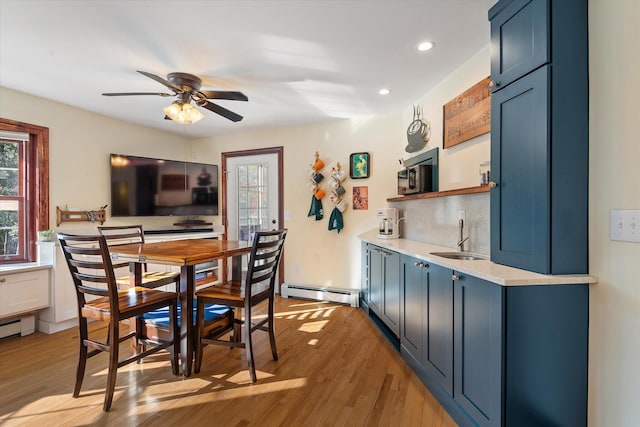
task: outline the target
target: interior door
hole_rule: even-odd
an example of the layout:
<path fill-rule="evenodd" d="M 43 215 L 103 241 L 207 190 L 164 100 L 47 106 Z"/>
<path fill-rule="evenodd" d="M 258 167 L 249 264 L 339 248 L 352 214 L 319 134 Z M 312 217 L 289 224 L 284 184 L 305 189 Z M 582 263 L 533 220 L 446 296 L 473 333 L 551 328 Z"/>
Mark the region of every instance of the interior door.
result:
<path fill-rule="evenodd" d="M 282 228 L 283 222 L 282 175 L 282 146 L 276 148 L 223 153 L 222 157 L 223 169 L 223 222 L 227 239 L 252 242 L 255 231 L 274 230 Z M 279 273 L 280 277 L 279 284 L 283 281 L 283 268 Z"/>

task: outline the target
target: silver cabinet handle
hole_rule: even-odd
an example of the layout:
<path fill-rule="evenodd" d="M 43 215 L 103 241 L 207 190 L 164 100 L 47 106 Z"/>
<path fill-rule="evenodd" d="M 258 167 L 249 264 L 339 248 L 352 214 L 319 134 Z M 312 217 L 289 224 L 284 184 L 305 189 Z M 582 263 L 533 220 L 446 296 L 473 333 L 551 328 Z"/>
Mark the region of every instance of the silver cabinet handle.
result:
<path fill-rule="evenodd" d="M 417 267 L 422 268 L 429 268 L 429 264 L 426 264 L 422 262 L 416 262 L 413 264 Z"/>
<path fill-rule="evenodd" d="M 490 188 L 494 188 L 498 186 L 499 185 L 495 182 L 491 181 L 490 183 L 489 181 L 489 186 Z"/>
<path fill-rule="evenodd" d="M 491 80 L 489 84 L 489 87 L 492 88 L 500 86 L 500 81 L 495 81 Z"/>
<path fill-rule="evenodd" d="M 460 276 L 459 276 L 455 274 L 452 275 L 452 280 L 457 281 L 461 279 Z"/>

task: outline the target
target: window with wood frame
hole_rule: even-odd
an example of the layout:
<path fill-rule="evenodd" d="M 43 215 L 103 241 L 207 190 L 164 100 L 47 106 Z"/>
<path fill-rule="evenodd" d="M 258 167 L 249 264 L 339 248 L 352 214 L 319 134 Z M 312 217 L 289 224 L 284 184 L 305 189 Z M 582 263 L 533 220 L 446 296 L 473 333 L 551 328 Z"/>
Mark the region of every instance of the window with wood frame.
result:
<path fill-rule="evenodd" d="M 0 118 L 0 264 L 37 261 L 36 243 L 39 230 L 46 230 L 49 226 L 49 209 L 48 184 L 49 180 L 48 149 L 48 128 L 33 125 Z"/>

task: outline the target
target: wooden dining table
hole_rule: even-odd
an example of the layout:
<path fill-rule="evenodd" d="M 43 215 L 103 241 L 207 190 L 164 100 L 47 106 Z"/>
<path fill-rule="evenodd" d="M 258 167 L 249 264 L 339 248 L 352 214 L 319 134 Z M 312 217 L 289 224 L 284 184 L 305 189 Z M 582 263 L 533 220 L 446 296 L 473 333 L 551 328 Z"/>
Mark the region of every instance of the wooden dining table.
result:
<path fill-rule="evenodd" d="M 110 247 L 111 256 L 118 259 L 129 260 L 131 285 L 140 285 L 144 263 L 160 264 L 180 267 L 180 308 L 181 360 L 183 375 L 190 376 L 192 367 L 194 346 L 194 330 L 193 317 L 194 297 L 196 282 L 196 265 L 212 261 L 232 259 L 232 265 L 231 270 L 232 280 L 242 280 L 242 256 L 251 251 L 251 246 L 248 242 L 208 239 L 184 239 L 160 242 L 117 245 Z M 220 275 L 227 269 L 219 269 Z"/>

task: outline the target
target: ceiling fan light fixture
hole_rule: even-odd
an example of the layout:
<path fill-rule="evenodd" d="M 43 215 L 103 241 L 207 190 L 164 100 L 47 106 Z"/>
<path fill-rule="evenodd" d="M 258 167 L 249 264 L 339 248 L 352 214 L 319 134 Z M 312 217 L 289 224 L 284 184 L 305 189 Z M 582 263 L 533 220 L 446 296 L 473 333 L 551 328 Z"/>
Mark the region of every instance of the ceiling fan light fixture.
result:
<path fill-rule="evenodd" d="M 175 101 L 170 105 L 162 109 L 169 118 L 181 124 L 191 124 L 195 123 L 204 118 L 203 114 L 189 103 L 182 103 Z"/>

